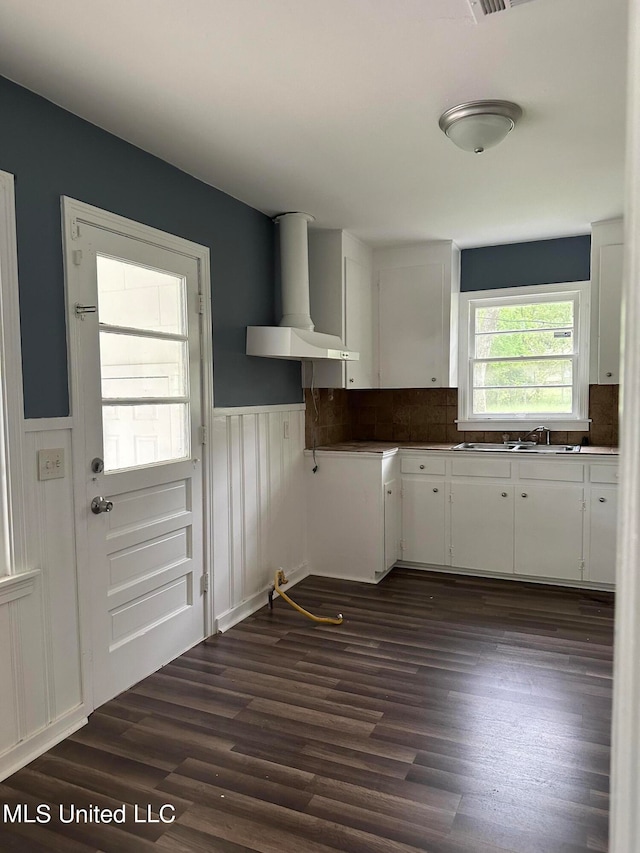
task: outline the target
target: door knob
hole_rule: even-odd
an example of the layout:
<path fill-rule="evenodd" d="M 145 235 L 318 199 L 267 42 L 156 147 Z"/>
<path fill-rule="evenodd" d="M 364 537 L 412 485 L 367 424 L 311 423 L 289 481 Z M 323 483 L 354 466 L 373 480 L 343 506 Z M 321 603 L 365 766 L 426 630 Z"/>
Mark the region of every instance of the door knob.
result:
<path fill-rule="evenodd" d="M 111 512 L 113 508 L 113 501 L 108 500 L 101 496 L 95 496 L 91 502 L 91 511 L 95 514 L 99 514 L 105 512 Z"/>

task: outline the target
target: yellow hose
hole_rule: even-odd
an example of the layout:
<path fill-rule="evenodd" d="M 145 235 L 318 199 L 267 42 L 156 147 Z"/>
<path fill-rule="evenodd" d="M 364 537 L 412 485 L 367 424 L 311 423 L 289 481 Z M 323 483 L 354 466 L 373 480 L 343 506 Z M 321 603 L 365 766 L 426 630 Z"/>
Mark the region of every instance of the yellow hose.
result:
<path fill-rule="evenodd" d="M 274 581 L 275 591 L 290 605 L 299 612 L 313 621 L 318 623 L 338 625 L 343 623 L 343 619 L 342 614 L 338 614 L 337 618 L 316 616 L 303 608 L 295 602 L 280 588 L 280 584 L 284 585 L 288 583 L 284 571 L 281 569 L 276 572 Z"/>

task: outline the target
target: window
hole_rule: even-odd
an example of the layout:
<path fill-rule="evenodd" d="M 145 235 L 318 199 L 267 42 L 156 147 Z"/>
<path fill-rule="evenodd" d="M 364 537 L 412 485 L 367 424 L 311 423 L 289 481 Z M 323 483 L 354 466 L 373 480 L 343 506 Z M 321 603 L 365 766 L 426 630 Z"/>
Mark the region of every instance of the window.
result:
<path fill-rule="evenodd" d="M 461 294 L 460 384 L 458 425 L 460 429 L 514 429 L 550 422 L 558 429 L 587 429 L 588 385 L 588 281 L 567 285 L 553 285 Z"/>

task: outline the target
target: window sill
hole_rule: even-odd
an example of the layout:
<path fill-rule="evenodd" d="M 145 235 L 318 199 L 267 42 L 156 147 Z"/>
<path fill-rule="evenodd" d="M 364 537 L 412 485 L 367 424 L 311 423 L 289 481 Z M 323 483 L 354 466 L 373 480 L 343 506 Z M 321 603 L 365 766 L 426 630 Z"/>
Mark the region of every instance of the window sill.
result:
<path fill-rule="evenodd" d="M 40 574 L 39 569 L 26 572 L 19 573 L 12 575 L 5 575 L 0 578 L 0 605 L 4 605 L 10 602 L 26 596 L 32 593 L 35 588 L 36 581 Z"/>
<path fill-rule="evenodd" d="M 528 419 L 494 420 L 456 420 L 458 431 L 480 431 L 489 432 L 494 431 L 498 432 L 525 431 L 533 429 L 542 424 L 549 428 L 551 432 L 558 431 L 567 431 L 576 432 L 589 431 L 591 422 L 590 418 L 577 420 L 573 419 L 559 420 L 542 418 L 538 420 Z"/>

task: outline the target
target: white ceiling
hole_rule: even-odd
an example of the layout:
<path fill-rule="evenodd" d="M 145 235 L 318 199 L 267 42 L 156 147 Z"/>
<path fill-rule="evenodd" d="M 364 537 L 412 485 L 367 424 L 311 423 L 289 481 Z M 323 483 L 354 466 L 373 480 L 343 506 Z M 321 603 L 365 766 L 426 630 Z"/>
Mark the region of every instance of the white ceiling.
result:
<path fill-rule="evenodd" d="M 587 232 L 590 222 L 621 215 L 623 189 L 627 0 L 537 0 L 475 23 L 464 0 L 57 0 L 0 0 L 0 73 L 266 213 L 301 210 L 314 214 L 320 227 L 343 227 L 372 244 L 450 238 L 466 247 Z M 439 114 L 458 102 L 483 98 L 513 99 L 523 107 L 525 116 L 505 142 L 479 156 L 458 150 L 438 129 Z"/>

